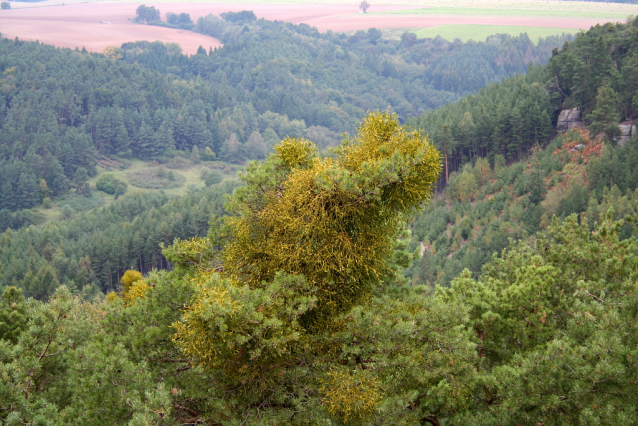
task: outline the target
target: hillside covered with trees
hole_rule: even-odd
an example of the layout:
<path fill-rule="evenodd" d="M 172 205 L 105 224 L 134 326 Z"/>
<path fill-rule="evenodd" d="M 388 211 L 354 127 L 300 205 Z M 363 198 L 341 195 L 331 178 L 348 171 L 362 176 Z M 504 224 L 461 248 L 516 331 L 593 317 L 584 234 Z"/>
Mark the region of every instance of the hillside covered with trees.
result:
<path fill-rule="evenodd" d="M 624 24 L 596 26 L 555 52 L 547 66 L 534 69 L 529 73 L 489 87 L 456 103 L 438 109 L 408 122 L 428 133 L 447 160 L 444 164 L 450 171 L 448 183 L 438 198 L 414 221 L 411 250 L 419 249 L 424 255 L 411 273 L 415 283 L 446 285 L 466 267 L 478 278 L 484 264 L 508 245 L 508 239 L 520 240 L 546 228 L 554 215 L 562 219 L 573 213 L 584 214 L 582 220 L 591 226 L 613 206 L 616 219 L 635 213 L 637 182 L 638 146 L 635 136 L 623 147 L 617 144 L 621 118 L 630 123 L 638 114 L 633 103 L 638 91 L 638 68 L 636 64 L 636 20 Z M 579 108 L 584 118 L 584 127 L 556 136 L 553 126 L 560 110 Z"/>
<path fill-rule="evenodd" d="M 507 161 L 519 160 L 535 145 L 543 147 L 549 142 L 560 111 L 564 109 L 579 108 L 587 126 L 594 135 L 604 132 L 612 145 L 620 132 L 618 125 L 621 120 L 630 120 L 638 114 L 638 58 L 636 29 L 638 21 L 630 19 L 626 24 L 612 24 L 598 25 L 578 35 L 574 41 L 566 43 L 561 50 L 555 49 L 547 66 L 532 70 L 526 75 L 492 85 L 455 103 L 424 113 L 420 117 L 408 120 L 409 124 L 429 134 L 446 158 L 449 171 L 457 170 L 465 163 L 475 161 L 476 156 L 487 157 L 493 166 L 496 155 L 503 155 Z"/>
<path fill-rule="evenodd" d="M 0 50 L 0 225 L 16 228 L 39 220 L 26 210 L 69 193 L 91 195 L 87 180 L 94 175 L 100 159 L 117 157 L 164 161 L 192 149 L 235 164 L 262 158 L 284 136 L 308 137 L 323 148 L 336 145 L 342 132 L 351 132 L 367 110 L 391 108 L 403 119 L 454 100 L 487 84 L 518 72 L 524 72 L 529 63 L 546 63 L 553 49 L 566 38 L 551 38 L 534 45 L 524 34 L 519 37 L 495 36 L 484 43 L 451 43 L 442 39 L 418 40 L 408 33 L 401 41 L 383 40 L 379 31 L 359 32 L 351 37 L 334 33 L 322 34 L 309 27 L 255 19 L 250 12 L 247 19 L 240 13 L 219 18 L 212 15 L 199 19 L 194 29 L 221 38 L 224 48 L 187 57 L 176 44 L 135 42 L 105 49 L 106 56 L 42 45 L 36 42 L 1 39 Z M 159 12 L 149 11 L 137 20 L 152 21 Z M 459 68 L 468 74 L 459 76 Z"/>

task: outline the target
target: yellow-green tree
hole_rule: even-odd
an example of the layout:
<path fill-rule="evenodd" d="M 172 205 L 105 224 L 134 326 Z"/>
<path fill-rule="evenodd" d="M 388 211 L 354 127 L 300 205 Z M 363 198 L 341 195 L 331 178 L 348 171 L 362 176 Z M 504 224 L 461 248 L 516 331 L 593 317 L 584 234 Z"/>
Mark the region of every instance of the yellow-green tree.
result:
<path fill-rule="evenodd" d="M 222 253 L 225 275 L 254 289 L 273 279 L 277 271 L 304 276 L 308 284 L 317 288 L 317 317 L 330 318 L 364 301 L 376 284 L 389 273 L 388 262 L 396 234 L 408 216 L 430 197 L 440 171 L 440 155 L 427 138 L 399 126 L 397 117 L 389 113 L 375 112 L 365 118 L 355 138 L 344 141 L 334 157 L 320 158 L 313 142 L 297 139 L 285 139 L 275 147 L 275 153 L 264 163 L 250 166 L 245 177 L 246 186 L 235 192 L 229 208 L 235 215 L 228 222 L 230 239 Z"/>
<path fill-rule="evenodd" d="M 174 343 L 195 363 L 206 369 L 213 378 L 228 415 L 251 415 L 255 406 L 263 424 L 273 421 L 281 410 L 304 411 L 297 418 L 323 413 L 348 424 L 365 421 L 382 404 L 392 404 L 384 409 L 403 412 L 414 394 L 406 392 L 406 402 L 383 402 L 382 389 L 391 385 L 365 364 L 371 361 L 343 349 L 346 341 L 359 339 L 354 335 L 375 329 L 376 343 L 364 349 L 384 356 L 384 363 L 407 374 L 405 356 L 413 358 L 417 375 L 424 375 L 421 353 L 425 347 L 420 339 L 398 351 L 392 336 L 398 335 L 403 319 L 386 326 L 362 312 L 381 318 L 402 311 L 411 319 L 410 334 L 421 328 L 429 343 L 440 342 L 439 337 L 427 333 L 427 314 L 417 320 L 418 302 L 388 304 L 389 300 L 378 300 L 380 284 L 398 269 L 394 250 L 396 239 L 410 215 L 429 199 L 440 172 L 440 154 L 424 136 L 401 127 L 394 114 L 377 112 L 367 115 L 354 138 L 345 140 L 332 156 L 320 158 L 313 143 L 300 139 L 284 139 L 264 163 L 250 163 L 244 176 L 245 185 L 234 192 L 226 209 L 233 214 L 206 239 L 181 242 L 164 251 L 167 257 L 194 287 L 194 297 L 175 327 Z M 422 386 L 431 379 L 440 382 L 439 369 L 420 379 Z M 440 361 L 449 368 L 450 356 L 429 359 L 433 366 Z M 356 389 L 340 386 L 338 382 L 359 384 Z M 350 317 L 353 307 L 367 307 Z M 389 330 L 384 338 L 378 331 Z M 409 415 L 419 417 L 419 409 Z"/>
<path fill-rule="evenodd" d="M 119 282 L 122 284 L 122 293 L 125 294 L 130 290 L 134 283 L 143 279 L 142 275 L 139 271 L 131 270 L 127 270 L 123 275 Z"/>

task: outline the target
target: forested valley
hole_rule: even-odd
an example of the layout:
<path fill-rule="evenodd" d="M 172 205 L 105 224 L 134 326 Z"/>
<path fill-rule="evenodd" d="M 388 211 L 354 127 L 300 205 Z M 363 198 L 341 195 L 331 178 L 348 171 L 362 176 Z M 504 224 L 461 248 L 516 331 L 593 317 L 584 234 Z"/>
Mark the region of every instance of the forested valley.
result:
<path fill-rule="evenodd" d="M 638 253 L 635 222 L 638 217 L 638 139 L 632 122 L 638 111 L 638 20 L 595 27 L 573 39 L 542 40 L 536 46 L 526 37 L 492 36 L 485 42 L 449 42 L 440 38 L 420 40 L 407 32 L 399 41 L 384 40 L 375 29 L 350 35 L 318 32 L 307 26 L 257 20 L 250 11 L 203 17 L 194 24 L 186 14 L 168 16 L 165 24 L 147 7 L 138 10 L 138 21 L 187 28 L 220 38 L 225 47 L 188 56 L 173 44 L 137 42 L 106 49 L 103 56 L 16 40 L 0 40 L 0 226 L 0 331 L 0 418 L 4 424 L 184 425 L 361 424 L 396 425 L 636 424 Z M 153 162 L 171 183 L 185 165 L 203 165 L 206 187 L 192 187 L 176 198 L 161 190 L 131 193 L 111 168 L 133 164 L 131 158 Z M 45 209 L 69 202 L 60 220 L 45 221 Z M 249 162 L 239 180 L 227 179 L 230 168 Z"/>
<path fill-rule="evenodd" d="M 392 108 L 403 120 L 474 92 L 486 84 L 526 70 L 530 63 L 546 63 L 553 48 L 563 43 L 567 37 L 545 39 L 535 45 L 526 37 L 495 36 L 486 42 L 472 43 L 451 42 L 441 39 L 418 40 L 409 32 L 399 41 L 382 40 L 380 31 L 373 29 L 348 37 L 343 34 L 322 34 L 309 27 L 255 19 L 252 11 L 244 23 L 241 12 L 222 19 L 211 15 L 198 20 L 197 30 L 220 38 L 226 44 L 218 51 L 186 56 L 176 44 L 136 42 L 105 49 L 105 56 L 3 38 L 0 44 L 0 140 L 0 229 L 37 223 L 39 218 L 29 209 L 69 193 L 90 196 L 87 180 L 97 172 L 96 166 L 102 157 L 138 158 L 162 163 L 191 150 L 234 164 L 263 157 L 284 136 L 307 137 L 323 148 L 337 145 L 343 132 L 352 132 L 367 110 Z"/>

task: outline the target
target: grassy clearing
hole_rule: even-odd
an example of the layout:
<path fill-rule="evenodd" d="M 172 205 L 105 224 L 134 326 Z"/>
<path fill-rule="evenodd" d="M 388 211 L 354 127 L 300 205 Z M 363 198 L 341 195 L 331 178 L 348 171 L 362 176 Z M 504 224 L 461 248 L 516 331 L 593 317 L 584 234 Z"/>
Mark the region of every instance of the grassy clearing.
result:
<path fill-rule="evenodd" d="M 418 38 L 434 38 L 438 35 L 447 40 L 451 41 L 458 38 L 465 42 L 471 39 L 478 42 L 484 41 L 490 36 L 496 34 L 508 34 L 512 36 L 517 36 L 523 33 L 527 33 L 528 37 L 536 44 L 542 38 L 563 34 L 577 34 L 579 30 L 571 28 L 538 27 L 518 26 L 479 25 L 443 25 L 439 26 L 418 29 L 414 31 Z"/>
<path fill-rule="evenodd" d="M 159 168 L 151 168 L 134 172 L 127 173 L 128 182 L 132 185 L 138 188 L 153 189 L 172 189 L 182 187 L 186 181 L 186 178 L 180 173 L 172 170 L 168 172 L 160 166 Z"/>
<path fill-rule="evenodd" d="M 49 208 L 45 208 L 42 204 L 32 210 L 38 218 L 38 222 L 42 223 L 57 222 L 97 207 L 107 206 L 115 200 L 115 196 L 96 190 L 96 181 L 103 173 L 108 173 L 128 184 L 127 194 L 162 192 L 170 196 L 180 196 L 205 187 L 204 178 L 213 171 L 217 171 L 226 180 L 238 180 L 238 172 L 244 170 L 245 165 L 232 164 L 219 161 L 203 162 L 196 164 L 185 158 L 177 157 L 171 161 L 161 165 L 156 162 L 146 162 L 136 159 L 121 160 L 113 164 L 121 164 L 121 168 L 107 168 L 98 166 L 98 174 L 89 179 L 91 190 L 90 196 L 86 197 L 72 191 L 60 197 L 54 199 Z M 173 172 L 175 180 L 168 180 L 168 172 Z"/>
<path fill-rule="evenodd" d="M 624 12 L 609 12 L 609 8 L 606 12 L 594 11 L 564 10 L 555 10 L 550 7 L 539 9 L 531 6 L 525 9 L 504 7 L 500 8 L 478 7 L 437 7 L 417 9 L 378 12 L 374 14 L 394 14 L 413 15 L 417 14 L 444 15 L 478 15 L 501 16 L 540 17 L 584 18 L 615 18 L 624 20 L 628 14 Z"/>
<path fill-rule="evenodd" d="M 188 160 L 184 159 L 172 163 L 160 165 L 155 162 L 146 162 L 136 159 L 127 161 L 127 168 L 123 170 L 111 170 L 98 167 L 98 175 L 91 178 L 89 182 L 93 191 L 107 204 L 114 200 L 114 196 L 95 190 L 95 183 L 100 174 L 107 172 L 128 184 L 127 194 L 157 192 L 161 191 L 172 196 L 184 195 L 195 189 L 200 189 L 205 186 L 202 176 L 202 169 L 209 170 L 221 170 L 225 179 L 237 179 L 237 172 L 243 170 L 244 166 L 217 161 L 194 164 Z M 167 177 L 157 176 L 160 167 L 164 169 L 166 173 L 171 172 L 175 175 L 175 181 L 169 181 Z"/>

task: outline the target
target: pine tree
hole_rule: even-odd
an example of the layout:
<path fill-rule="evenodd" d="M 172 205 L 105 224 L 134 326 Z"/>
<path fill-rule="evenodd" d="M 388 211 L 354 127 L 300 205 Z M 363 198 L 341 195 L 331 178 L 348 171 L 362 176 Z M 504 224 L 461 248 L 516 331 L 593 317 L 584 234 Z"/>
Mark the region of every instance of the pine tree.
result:
<path fill-rule="evenodd" d="M 601 86 L 596 97 L 595 106 L 592 112 L 587 118 L 591 123 L 589 128 L 593 135 L 597 135 L 600 133 L 604 133 L 608 140 L 615 145 L 615 139 L 620 133 L 620 129 L 618 126 L 619 118 L 617 94 L 613 89 L 607 86 Z"/>
<path fill-rule="evenodd" d="M 1 192 L 0 197 L 0 209 L 14 210 L 17 206 L 16 203 L 16 199 L 14 194 L 13 185 L 7 181 L 0 187 Z"/>
<path fill-rule="evenodd" d="M 90 187 L 88 183 L 89 178 L 87 170 L 83 167 L 79 167 L 76 171 L 74 178 L 74 183 L 77 192 L 86 196 L 90 196 Z"/>
<path fill-rule="evenodd" d="M 28 209 L 38 204 L 40 200 L 39 193 L 39 188 L 33 174 L 29 172 L 25 172 L 20 175 L 17 190 L 17 206 L 22 209 Z"/>
<path fill-rule="evenodd" d="M 0 302 L 0 341 L 4 339 L 14 344 L 17 342 L 18 338 L 27 325 L 28 318 L 25 300 L 20 290 L 15 287 L 9 286 L 4 289 Z"/>
<path fill-rule="evenodd" d="M 155 148 L 153 153 L 153 157 L 159 157 L 163 155 L 168 150 L 175 148 L 175 142 L 173 139 L 172 131 L 170 125 L 167 121 L 163 121 L 160 126 L 156 134 L 156 139 Z"/>
<path fill-rule="evenodd" d="M 193 164 L 197 164 L 201 163 L 201 157 L 199 149 L 197 145 L 194 145 L 192 148 L 190 158 L 193 163 Z"/>
<path fill-rule="evenodd" d="M 452 154 L 456 144 L 449 124 L 443 125 L 438 145 L 445 159 L 444 165 L 445 170 L 446 184 L 449 180 L 450 167 L 449 160 L 449 156 Z"/>
<path fill-rule="evenodd" d="M 254 163 L 247 170 L 245 187 L 236 190 L 227 209 L 237 215 L 228 219 L 226 226 L 232 237 L 221 253 L 224 272 L 223 278 L 215 278 L 204 272 L 197 280 L 201 280 L 202 290 L 178 325 L 176 343 L 186 352 L 208 367 L 228 371 L 228 381 L 260 391 L 270 382 L 280 380 L 271 374 L 256 382 L 252 381 L 264 373 L 267 365 L 278 364 L 288 359 L 287 353 L 303 350 L 305 343 L 299 339 L 304 333 L 322 333 L 341 314 L 370 297 L 375 286 L 381 284 L 383 277 L 394 272 L 388 263 L 392 257 L 395 238 L 406 216 L 431 196 L 440 171 L 440 154 L 427 139 L 400 127 L 396 115 L 376 112 L 366 117 L 355 138 L 344 142 L 336 158 L 319 159 L 314 143 L 298 139 L 285 139 L 275 147 L 275 152 L 261 165 Z M 209 242 L 194 240 L 172 248 L 166 255 L 177 265 L 189 265 L 189 256 L 197 256 L 204 267 L 205 253 L 198 254 Z M 255 357 L 249 355 L 253 350 L 235 339 L 247 332 L 265 343 Z M 254 313 L 252 303 L 267 303 L 256 324 L 248 320 Z M 218 318 L 202 317 L 203 306 L 217 306 Z M 271 318 L 281 322 L 274 334 L 266 330 Z M 242 347 L 228 351 L 231 340 Z M 215 325 L 230 321 L 224 331 Z M 233 360 L 230 352 L 244 354 Z M 252 300 L 241 307 L 238 300 Z"/>
<path fill-rule="evenodd" d="M 156 149 L 155 146 L 155 136 L 153 131 L 151 127 L 143 120 L 141 125 L 136 138 L 136 151 L 140 158 L 145 159 L 150 159 Z"/>
<path fill-rule="evenodd" d="M 636 110 L 633 106 L 633 99 L 638 92 L 638 56 L 635 54 L 628 55 L 624 58 L 622 63 L 620 83 L 621 87 L 619 91 L 621 97 L 620 102 L 624 117 L 631 117 Z"/>

